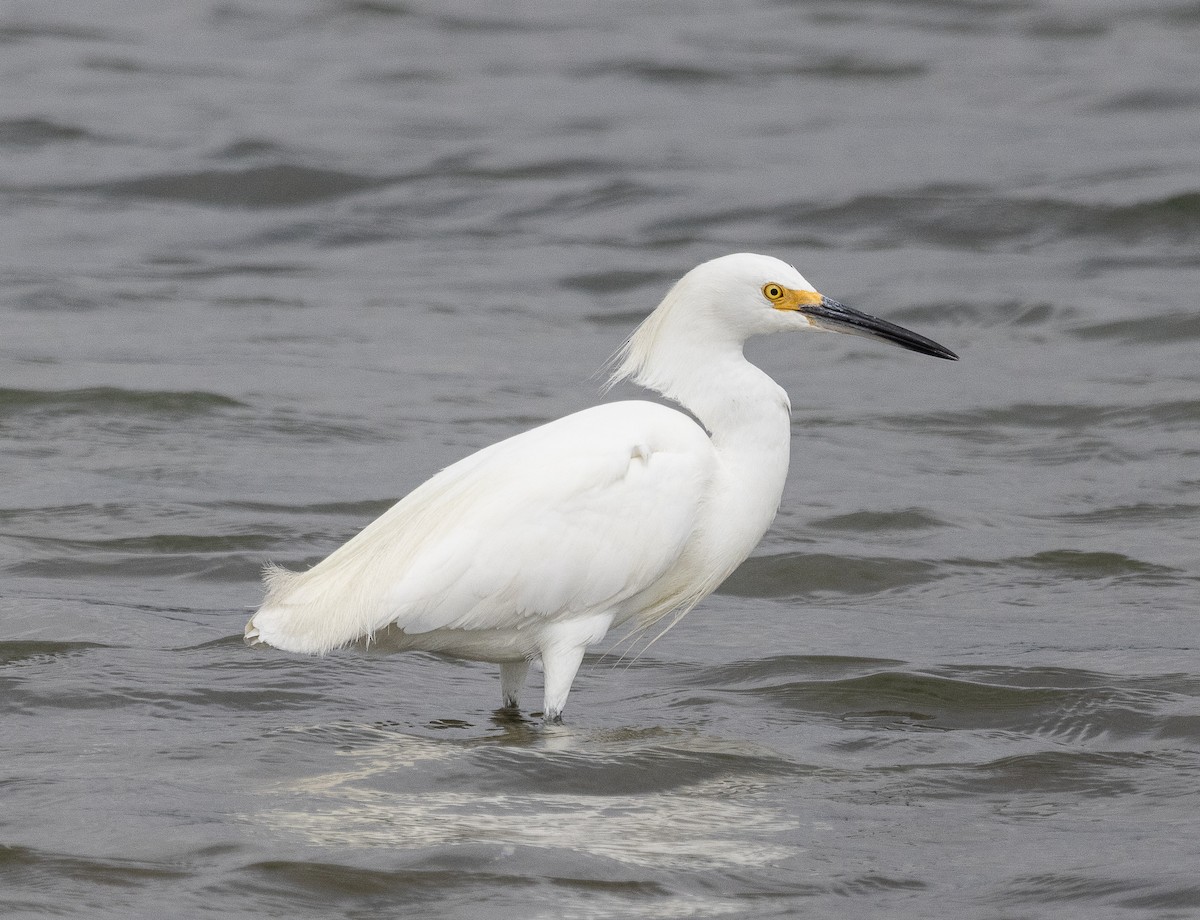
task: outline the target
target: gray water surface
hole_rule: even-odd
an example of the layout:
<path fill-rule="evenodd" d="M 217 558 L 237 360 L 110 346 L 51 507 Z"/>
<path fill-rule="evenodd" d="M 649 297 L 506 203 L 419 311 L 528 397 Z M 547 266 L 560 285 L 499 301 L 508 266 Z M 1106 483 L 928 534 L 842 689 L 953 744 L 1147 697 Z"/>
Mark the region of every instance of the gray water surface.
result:
<path fill-rule="evenodd" d="M 1200 534 L 1200 7 L 1194 2 L 915 2 L 528 4 L 95 0 L 85 4 L 7 4 L 0 15 L 0 788 L 0 911 L 7 917 L 616 917 L 1160 918 L 1200 916 Z M 793 336 L 752 343 L 748 353 L 792 394 L 793 467 L 777 522 L 754 556 L 713 596 L 650 648 L 613 641 L 584 664 L 561 728 L 498 717 L 494 666 L 353 649 L 312 660 L 242 646 L 264 561 L 300 568 L 317 561 L 434 471 L 483 445 L 601 400 L 602 363 L 679 274 L 706 258 L 748 249 L 793 261 L 824 294 L 919 330 L 963 355 L 952 365 L 847 336 Z"/>

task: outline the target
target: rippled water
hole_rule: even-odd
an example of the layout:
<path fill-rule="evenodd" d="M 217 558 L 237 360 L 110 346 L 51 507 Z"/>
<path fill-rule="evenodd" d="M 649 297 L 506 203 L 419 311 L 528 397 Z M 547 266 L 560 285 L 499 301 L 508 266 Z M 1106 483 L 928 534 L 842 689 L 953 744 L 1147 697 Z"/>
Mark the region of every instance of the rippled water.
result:
<path fill-rule="evenodd" d="M 0 566 L 0 907 L 5 916 L 853 917 L 1185 917 L 1200 914 L 1200 623 L 1200 319 L 1200 5 L 1019 0 L 616 5 L 93 1 L 82 5 L 11 3 L 0 14 L 0 312 Z M 914 327 L 962 354 L 955 366 L 842 336 L 755 342 L 751 355 L 791 391 L 795 411 L 793 469 L 777 523 L 754 557 L 670 634 L 640 653 L 620 644 L 584 665 L 563 728 L 493 716 L 499 688 L 493 666 L 350 650 L 316 661 L 242 647 L 240 635 L 264 560 L 300 567 L 320 558 L 436 469 L 492 441 L 595 401 L 601 363 L 675 278 L 701 259 L 744 249 L 793 260 L 825 294 Z"/>

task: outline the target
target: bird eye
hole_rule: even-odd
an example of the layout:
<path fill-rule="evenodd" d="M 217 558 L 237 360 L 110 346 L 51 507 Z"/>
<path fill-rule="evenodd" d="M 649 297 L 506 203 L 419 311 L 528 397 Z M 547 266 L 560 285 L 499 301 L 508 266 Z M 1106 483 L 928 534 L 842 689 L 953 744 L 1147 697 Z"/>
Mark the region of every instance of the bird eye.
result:
<path fill-rule="evenodd" d="M 779 284 L 773 283 L 767 283 L 762 289 L 764 296 L 769 300 L 773 302 L 777 302 L 783 298 L 784 294 L 784 290 Z"/>

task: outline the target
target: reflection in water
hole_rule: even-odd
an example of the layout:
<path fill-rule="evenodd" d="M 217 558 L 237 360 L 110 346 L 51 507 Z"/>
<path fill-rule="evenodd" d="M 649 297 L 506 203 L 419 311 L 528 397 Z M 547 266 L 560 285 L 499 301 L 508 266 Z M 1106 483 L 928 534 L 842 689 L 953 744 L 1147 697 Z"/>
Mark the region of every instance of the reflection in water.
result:
<path fill-rule="evenodd" d="M 677 732 L 616 732 L 582 737 L 567 726 L 535 730 L 518 724 L 504 739 L 458 743 L 396 733 L 338 754 L 348 760 L 345 768 L 281 786 L 270 791 L 293 801 L 301 796 L 305 806 L 269 808 L 245 819 L 280 832 L 300 835 L 307 843 L 317 846 L 419 848 L 471 844 L 564 849 L 640 867 L 696 870 L 770 865 L 797 855 L 802 851 L 782 838 L 794 826 L 777 807 L 777 798 L 765 793 L 763 776 L 746 778 L 747 748 Z M 642 768 L 668 772 L 656 791 L 637 793 L 600 788 L 591 793 L 584 763 L 614 765 L 622 761 L 645 762 Z M 742 767 L 688 780 L 687 767 L 698 755 L 726 757 Z M 578 759 L 580 771 L 576 790 L 565 787 L 560 775 Z M 549 790 L 538 790 L 538 762 L 558 778 Z M 682 781 L 671 782 L 672 760 L 679 760 Z M 464 783 L 464 773 L 490 770 L 495 772 Z M 466 758 L 469 750 L 488 752 L 486 757 Z M 515 750 L 522 769 L 513 771 Z"/>

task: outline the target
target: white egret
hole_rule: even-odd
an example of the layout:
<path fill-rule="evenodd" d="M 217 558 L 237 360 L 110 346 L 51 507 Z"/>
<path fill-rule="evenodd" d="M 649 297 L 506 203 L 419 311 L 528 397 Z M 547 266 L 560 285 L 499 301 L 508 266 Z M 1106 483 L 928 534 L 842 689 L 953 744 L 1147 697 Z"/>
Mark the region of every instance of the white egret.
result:
<path fill-rule="evenodd" d="M 941 345 L 889 322 L 855 311 L 820 295 L 796 269 L 772 257 L 736 253 L 701 264 L 680 279 L 616 354 L 612 381 L 630 379 L 680 404 L 688 413 L 647 401 L 615 401 L 578 412 L 489 446 L 439 472 L 321 562 L 303 573 L 268 566 L 265 599 L 246 627 L 246 640 L 300 653 L 323 653 L 386 629 L 400 647 L 499 663 L 503 705 L 515 708 L 531 661 L 540 657 L 544 673 L 543 718 L 558 721 L 586 649 L 622 623 L 645 629 L 673 613 L 676 619 L 719 586 L 756 546 L 776 514 L 789 464 L 790 402 L 784 390 L 743 356 L 743 344 L 750 336 L 792 330 L 827 330 L 871 336 L 941 359 L 958 357 Z"/>

